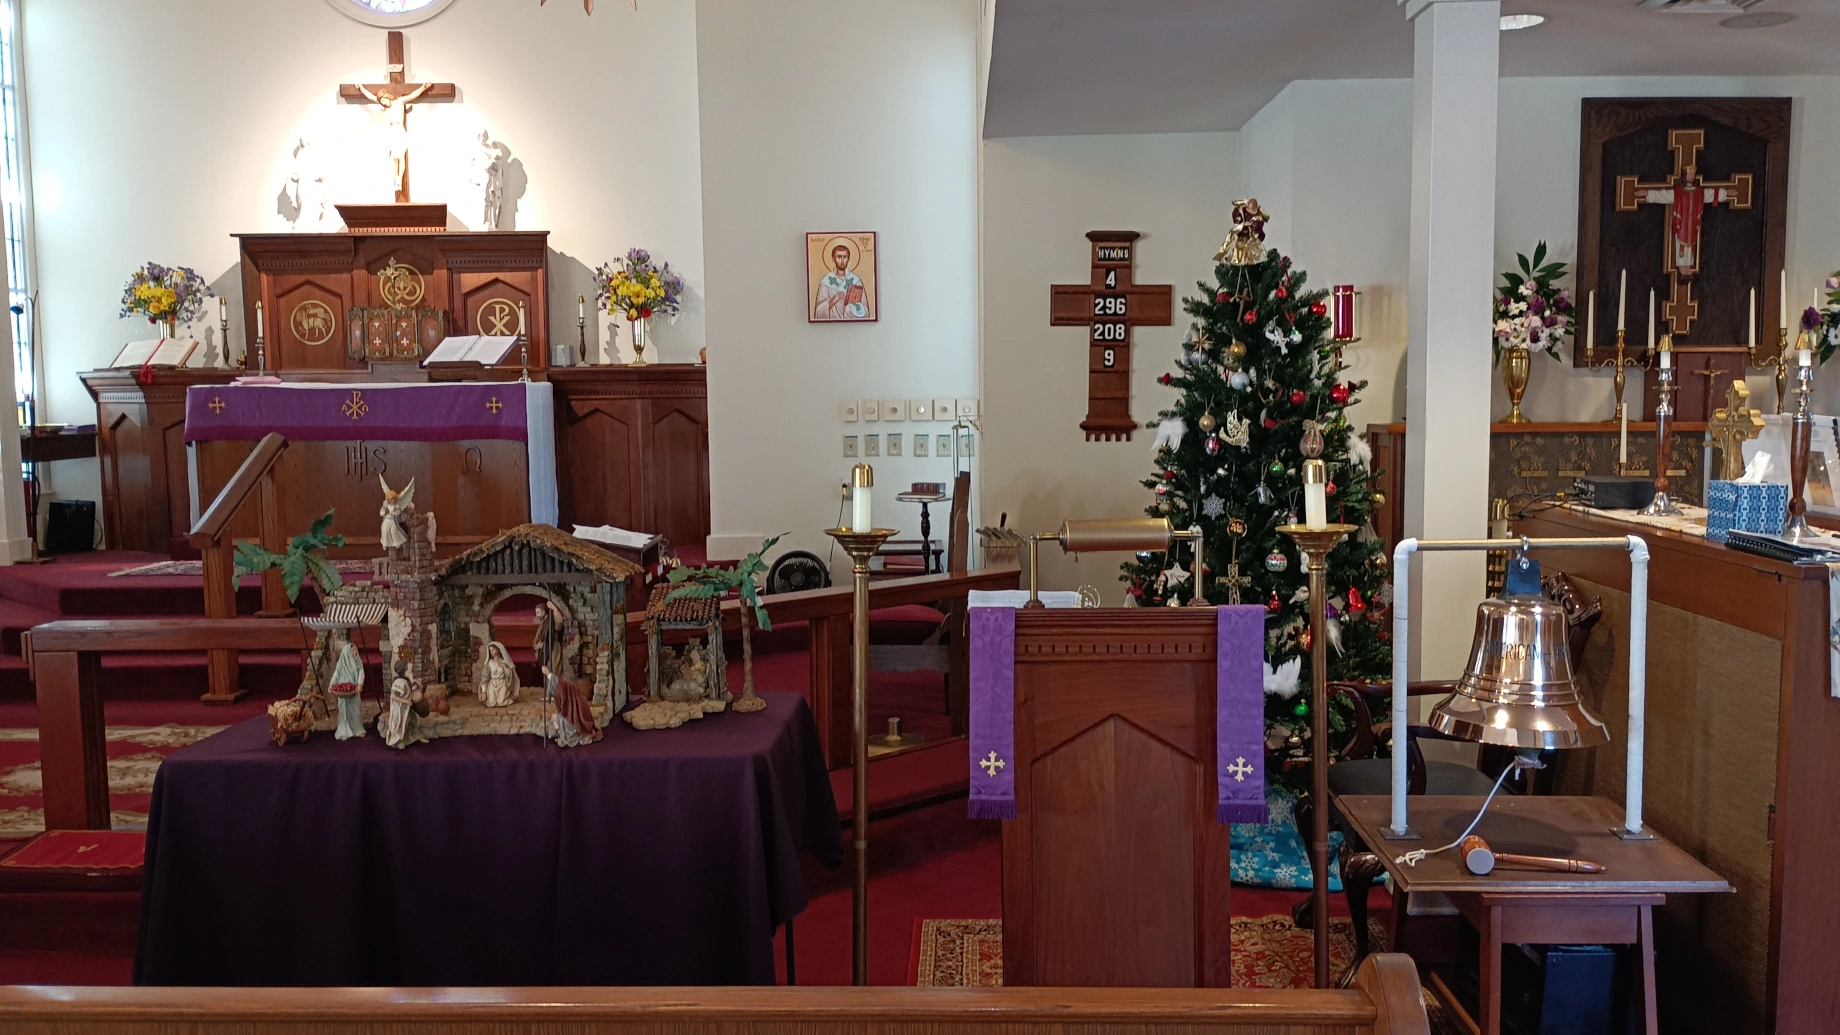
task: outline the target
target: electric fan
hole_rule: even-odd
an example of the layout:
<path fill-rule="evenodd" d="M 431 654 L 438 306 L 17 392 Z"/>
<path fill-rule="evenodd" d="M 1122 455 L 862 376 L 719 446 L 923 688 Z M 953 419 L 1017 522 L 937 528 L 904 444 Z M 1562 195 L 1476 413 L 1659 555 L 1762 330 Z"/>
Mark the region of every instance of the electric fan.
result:
<path fill-rule="evenodd" d="M 769 594 L 824 588 L 831 586 L 830 570 L 823 559 L 812 553 L 803 551 L 789 551 L 775 560 L 768 573 L 764 593 Z"/>

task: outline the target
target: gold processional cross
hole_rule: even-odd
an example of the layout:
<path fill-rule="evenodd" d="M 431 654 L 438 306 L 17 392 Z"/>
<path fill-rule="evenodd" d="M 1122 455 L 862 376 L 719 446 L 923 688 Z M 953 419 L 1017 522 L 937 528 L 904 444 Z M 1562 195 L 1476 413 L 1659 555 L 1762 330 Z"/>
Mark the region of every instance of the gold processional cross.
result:
<path fill-rule="evenodd" d="M 389 31 L 387 38 L 387 82 L 379 84 L 340 84 L 339 95 L 343 101 L 379 105 L 388 137 L 396 203 L 409 203 L 410 194 L 407 116 L 413 104 L 419 102 L 456 100 L 457 89 L 454 83 L 409 83 L 406 78 L 404 38 L 400 31 Z"/>
<path fill-rule="evenodd" d="M 1636 211 L 1644 202 L 1668 207 L 1663 257 L 1670 281 L 1669 298 L 1661 310 L 1669 334 L 1687 336 L 1699 305 L 1692 295 L 1691 282 L 1700 269 L 1703 212 L 1706 207 L 1727 204 L 1733 209 L 1750 209 L 1753 197 L 1753 174 L 1736 174 L 1727 182 L 1707 182 L 1699 179 L 1696 164 L 1698 153 L 1705 145 L 1704 129 L 1672 129 L 1668 134 L 1669 147 L 1674 153 L 1674 173 L 1659 183 L 1644 183 L 1635 175 L 1616 177 L 1616 211 Z"/>
<path fill-rule="evenodd" d="M 1748 406 L 1749 388 L 1742 379 L 1731 382 L 1726 394 L 1727 405 L 1714 411 L 1708 425 L 1708 430 L 1721 451 L 1721 467 L 1719 478 L 1723 480 L 1734 480 L 1743 473 L 1742 442 L 1758 437 L 1765 425 L 1761 411 L 1753 410 Z"/>

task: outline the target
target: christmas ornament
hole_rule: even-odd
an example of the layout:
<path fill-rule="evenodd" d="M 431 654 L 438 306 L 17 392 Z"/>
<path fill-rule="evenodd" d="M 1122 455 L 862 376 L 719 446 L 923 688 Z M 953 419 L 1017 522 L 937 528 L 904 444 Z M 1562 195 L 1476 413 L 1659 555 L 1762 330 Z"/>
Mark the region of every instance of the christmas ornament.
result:
<path fill-rule="evenodd" d="M 1350 614 L 1360 614 L 1368 608 L 1357 587 L 1350 587 L 1348 594 L 1347 609 Z"/>
<path fill-rule="evenodd" d="M 1251 382 L 1250 375 L 1242 371 L 1235 371 L 1230 373 L 1227 379 L 1230 387 L 1235 390 L 1243 391 L 1247 389 Z"/>
<path fill-rule="evenodd" d="M 1325 484 L 1325 494 L 1328 496 L 1334 496 L 1337 491 L 1337 485 L 1331 481 Z"/>
<path fill-rule="evenodd" d="M 1338 405 L 1343 405 L 1347 403 L 1350 397 L 1350 390 L 1346 383 L 1338 383 L 1330 389 L 1330 397 L 1333 402 Z"/>
<path fill-rule="evenodd" d="M 1210 412 L 1206 412 L 1198 419 L 1197 424 L 1202 431 L 1210 433 L 1214 431 L 1217 425 L 1217 421 Z"/>
<path fill-rule="evenodd" d="M 1155 491 L 1158 496 L 1166 496 L 1169 491 L 1169 486 L 1166 484 L 1163 484 L 1156 486 Z"/>
<path fill-rule="evenodd" d="M 1220 439 L 1228 445 L 1243 449 L 1249 447 L 1250 433 L 1250 421 L 1241 417 L 1236 411 L 1229 414 L 1225 426 L 1220 429 L 1219 434 Z"/>
<path fill-rule="evenodd" d="M 1179 417 L 1171 417 L 1159 422 L 1153 448 L 1160 449 L 1166 446 L 1172 450 L 1178 450 L 1187 431 L 1186 423 Z"/>
<path fill-rule="evenodd" d="M 1377 553 L 1368 557 L 1366 562 L 1369 568 L 1377 571 L 1386 569 L 1388 565 L 1388 561 L 1383 553 Z"/>
<path fill-rule="evenodd" d="M 1255 497 L 1261 505 L 1268 505 L 1272 503 L 1274 499 L 1274 495 L 1262 479 L 1261 481 L 1255 488 Z"/>
<path fill-rule="evenodd" d="M 1243 360 L 1247 353 L 1247 347 L 1244 342 L 1236 340 L 1229 345 L 1227 352 L 1230 358 L 1236 361 Z"/>
<path fill-rule="evenodd" d="M 1288 557 L 1281 552 L 1275 550 L 1265 558 L 1265 566 L 1271 573 L 1279 573 L 1287 570 L 1289 562 Z"/>
<path fill-rule="evenodd" d="M 1282 476 L 1285 472 L 1283 461 L 1274 459 L 1271 463 L 1268 469 L 1268 474 L 1272 476 Z"/>
<path fill-rule="evenodd" d="M 1172 482 L 1176 479 L 1176 472 L 1172 469 L 1166 469 L 1163 473 L 1163 477 L 1165 481 Z"/>
<path fill-rule="evenodd" d="M 1304 629 L 1299 638 L 1299 643 L 1303 650 L 1307 651 L 1311 649 L 1312 641 L 1312 635 L 1310 629 Z"/>
<path fill-rule="evenodd" d="M 1309 706 L 1307 702 L 1299 702 L 1293 710 L 1293 714 L 1299 717 L 1307 717 L 1309 713 Z"/>
<path fill-rule="evenodd" d="M 1216 298 L 1217 303 L 1225 303 L 1230 302 L 1234 299 L 1230 292 L 1222 290 L 1217 293 Z"/>
<path fill-rule="evenodd" d="M 1166 602 L 1165 606 L 1173 608 L 1182 606 L 1180 600 L 1172 595 Z"/>
<path fill-rule="evenodd" d="M 1243 317 L 1243 321 L 1247 324 L 1256 324 L 1259 318 L 1256 309 L 1246 311 Z"/>
<path fill-rule="evenodd" d="M 1225 514 L 1225 502 L 1219 496 L 1209 495 L 1202 502 L 1202 512 L 1208 519 L 1217 519 Z"/>
<path fill-rule="evenodd" d="M 1141 564 L 1149 564 L 1154 558 L 1155 554 L 1151 551 L 1137 551 L 1135 555 L 1137 561 Z"/>
<path fill-rule="evenodd" d="M 1324 442 L 1319 424 L 1315 421 L 1306 419 L 1303 423 L 1303 434 L 1299 447 L 1301 454 L 1307 458 L 1316 458 L 1320 457 L 1324 448 Z"/>
<path fill-rule="evenodd" d="M 1282 609 L 1282 604 L 1275 591 L 1273 591 L 1266 605 L 1269 613 L 1276 614 Z"/>
<path fill-rule="evenodd" d="M 1228 236 L 1215 256 L 1214 262 L 1243 267 L 1257 265 L 1264 260 L 1264 225 L 1268 218 L 1262 211 L 1256 199 L 1248 198 L 1235 201 L 1232 210 L 1232 224 Z"/>
<path fill-rule="evenodd" d="M 1319 301 L 1311 304 L 1309 308 L 1312 315 L 1319 317 L 1326 315 L 1327 311 L 1326 305 Z"/>
<path fill-rule="evenodd" d="M 1288 298 L 1289 293 L 1287 288 L 1284 284 L 1280 284 L 1276 289 L 1274 293 L 1276 298 L 1283 300 Z"/>
<path fill-rule="evenodd" d="M 1209 436 L 1205 441 L 1204 450 L 1210 456 L 1217 456 L 1222 450 L 1223 444 L 1217 437 Z"/>
<path fill-rule="evenodd" d="M 1268 416 L 1264 418 L 1263 424 L 1266 430 L 1271 430 L 1276 428 L 1279 422 L 1275 419 Z"/>
<path fill-rule="evenodd" d="M 1307 394 L 1301 390 L 1293 390 L 1289 396 L 1289 400 L 1293 406 L 1301 406 L 1307 401 Z"/>
<path fill-rule="evenodd" d="M 1242 519 L 1234 518 L 1229 520 L 1227 527 L 1227 531 L 1229 535 L 1236 537 L 1245 536 L 1247 529 L 1245 523 Z"/>
<path fill-rule="evenodd" d="M 1173 587 L 1181 585 L 1189 579 L 1190 575 L 1179 563 L 1162 573 L 1162 578 L 1168 586 Z"/>
<path fill-rule="evenodd" d="M 1355 464 L 1364 469 L 1370 468 L 1372 459 L 1372 450 L 1365 438 L 1357 433 L 1351 428 L 1348 434 L 1347 449 L 1350 462 Z M 1376 493 L 1376 504 L 1384 502 Z"/>
<path fill-rule="evenodd" d="M 1300 688 L 1300 682 L 1302 661 L 1301 657 L 1295 657 L 1274 667 L 1268 663 L 1264 665 L 1263 688 L 1266 694 L 1287 700 L 1295 696 Z"/>
<path fill-rule="evenodd" d="M 1377 507 L 1385 505 L 1386 498 L 1383 492 L 1374 492 L 1371 494 L 1373 503 Z"/>
<path fill-rule="evenodd" d="M 1170 373 L 1165 373 L 1159 376 L 1158 381 L 1162 384 L 1166 386 L 1170 385 L 1174 379 Z"/>

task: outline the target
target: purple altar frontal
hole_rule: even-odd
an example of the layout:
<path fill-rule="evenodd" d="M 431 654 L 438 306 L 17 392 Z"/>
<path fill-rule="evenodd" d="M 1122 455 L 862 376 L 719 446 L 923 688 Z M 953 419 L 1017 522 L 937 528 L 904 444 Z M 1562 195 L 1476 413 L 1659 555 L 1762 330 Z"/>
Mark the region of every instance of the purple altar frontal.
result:
<path fill-rule="evenodd" d="M 135 984 L 200 986 L 445 986 L 773 984 L 773 932 L 807 905 L 798 854 L 806 850 L 833 869 L 842 859 L 840 826 L 811 711 L 798 693 L 765 693 L 768 709 L 756 714 L 721 713 L 673 730 L 637 731 L 616 720 L 598 743 L 566 750 L 529 736 L 451 738 L 395 752 L 374 735 L 345 743 L 317 733 L 305 744 L 276 747 L 265 717 L 254 718 L 167 757 L 157 776 L 148 832 Z"/>

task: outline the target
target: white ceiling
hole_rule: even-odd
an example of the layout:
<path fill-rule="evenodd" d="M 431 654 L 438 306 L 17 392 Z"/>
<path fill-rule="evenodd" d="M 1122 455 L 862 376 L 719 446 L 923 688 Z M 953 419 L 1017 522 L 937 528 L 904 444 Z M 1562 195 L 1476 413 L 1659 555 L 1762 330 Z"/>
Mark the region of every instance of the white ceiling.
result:
<path fill-rule="evenodd" d="M 1301 79 L 1405 78 L 1412 75 L 1412 30 L 1396 0 L 997 0 L 984 127 L 986 137 L 1237 130 L 1289 82 Z M 1638 9 L 1636 0 L 1505 0 L 1504 12 L 1546 14 L 1544 26 L 1502 34 L 1502 72 L 1504 76 L 1840 74 L 1840 4 L 1832 0 L 1764 0 L 1751 11 L 1795 14 L 1795 21 L 1773 28 L 1738 30 L 1719 27 L 1722 15 L 1667 13 Z"/>

